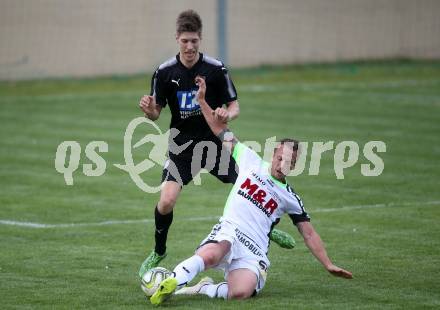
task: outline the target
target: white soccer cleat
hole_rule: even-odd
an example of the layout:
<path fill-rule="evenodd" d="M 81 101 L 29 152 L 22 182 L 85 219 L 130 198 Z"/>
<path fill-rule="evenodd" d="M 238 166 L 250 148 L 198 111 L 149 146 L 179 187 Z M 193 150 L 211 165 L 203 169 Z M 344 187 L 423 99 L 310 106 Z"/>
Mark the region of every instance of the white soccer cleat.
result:
<path fill-rule="evenodd" d="M 214 284 L 214 282 L 212 278 L 208 277 L 205 277 L 201 279 L 196 285 L 188 287 L 184 287 L 178 290 L 173 294 L 178 295 L 194 295 L 199 294 L 199 293 L 202 288 L 203 287 L 207 285 Z"/>

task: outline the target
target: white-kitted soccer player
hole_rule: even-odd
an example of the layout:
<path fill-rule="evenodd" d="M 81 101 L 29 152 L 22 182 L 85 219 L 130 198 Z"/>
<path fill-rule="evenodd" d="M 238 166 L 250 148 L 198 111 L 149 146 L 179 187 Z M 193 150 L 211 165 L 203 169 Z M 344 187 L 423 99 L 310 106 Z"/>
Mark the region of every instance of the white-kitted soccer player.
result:
<path fill-rule="evenodd" d="M 282 139 L 275 149 L 271 163 L 264 162 L 256 153 L 237 140 L 224 122 L 218 119 L 213 111 L 205 100 L 206 85 L 202 77 L 197 77 L 196 82 L 199 87 L 197 98 L 204 116 L 211 130 L 230 151 L 239 168 L 238 177 L 229 195 L 222 217 L 202 243 L 194 255 L 176 266 L 171 277 L 165 279 L 150 300 L 152 304 L 159 305 L 174 293 L 179 294 L 205 294 L 212 298 L 239 299 L 248 298 L 261 291 L 265 283 L 267 273 L 270 263 L 267 256 L 270 232 L 284 214 L 289 215 L 303 237 L 306 245 L 327 271 L 336 276 L 348 279 L 352 278 L 352 273 L 333 264 L 327 254 L 320 237 L 314 229 L 299 197 L 286 182 L 285 177 L 295 166 L 298 150 L 298 141 L 291 139 Z M 194 287 L 185 287 L 197 274 L 210 268 L 224 269 L 226 282 L 216 284 L 209 278 L 204 278 Z"/>

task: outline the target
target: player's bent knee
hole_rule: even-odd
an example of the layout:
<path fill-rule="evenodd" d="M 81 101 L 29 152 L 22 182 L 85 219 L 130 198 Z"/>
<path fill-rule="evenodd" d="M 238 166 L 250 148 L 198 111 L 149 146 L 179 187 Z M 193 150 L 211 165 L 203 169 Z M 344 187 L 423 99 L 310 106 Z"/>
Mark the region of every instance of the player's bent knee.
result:
<path fill-rule="evenodd" d="M 203 259 L 205 267 L 205 269 L 214 267 L 219 263 L 220 259 L 219 255 L 218 254 L 215 249 L 211 248 L 215 245 L 211 245 L 211 247 L 210 248 L 208 244 L 208 247 L 203 248 L 198 251 L 197 250 L 197 255 L 199 255 Z"/>
<path fill-rule="evenodd" d="M 217 266 L 222 259 L 230 250 L 231 246 L 230 242 L 224 240 L 219 242 L 207 243 L 198 249 L 196 252 L 197 255 L 201 256 L 204 261 L 205 269 L 210 268 Z"/>
<path fill-rule="evenodd" d="M 214 252 L 207 252 L 203 253 L 203 258 L 205 266 L 205 268 L 210 268 L 217 265 L 219 260 L 217 256 Z"/>
<path fill-rule="evenodd" d="M 253 293 L 253 291 L 239 290 L 229 290 L 228 293 L 228 299 L 246 299 L 251 297 Z"/>
<path fill-rule="evenodd" d="M 245 268 L 241 268 L 230 271 L 227 278 L 228 284 L 228 299 L 244 299 L 252 297 L 255 291 L 257 284 L 257 278 L 254 272 L 249 269 Z"/>
<path fill-rule="evenodd" d="M 165 197 L 161 197 L 158 206 L 158 208 L 161 213 L 167 213 L 171 212 L 174 207 L 174 206 L 176 203 L 176 197 L 168 196 L 163 196 Z"/>
<path fill-rule="evenodd" d="M 178 197 L 181 190 L 181 188 L 179 184 L 175 182 L 164 182 L 160 197 L 160 199 L 158 205 L 158 209 L 160 213 L 165 214 L 170 213 L 173 209 L 176 203 Z"/>

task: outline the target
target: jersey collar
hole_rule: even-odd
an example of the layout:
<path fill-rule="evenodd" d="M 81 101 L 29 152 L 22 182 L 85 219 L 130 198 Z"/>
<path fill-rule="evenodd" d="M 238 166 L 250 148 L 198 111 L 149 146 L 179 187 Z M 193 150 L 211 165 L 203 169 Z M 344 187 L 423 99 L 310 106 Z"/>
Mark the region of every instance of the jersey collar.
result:
<path fill-rule="evenodd" d="M 178 54 L 176 55 L 176 59 L 179 65 L 186 70 L 191 71 L 189 70 L 193 70 L 201 64 L 203 60 L 203 53 L 200 53 L 199 51 L 199 58 L 197 62 L 190 68 L 188 68 L 181 62 L 180 58 L 180 54 Z"/>
<path fill-rule="evenodd" d="M 287 184 L 287 182 L 284 183 L 278 180 L 271 175 L 270 170 L 270 164 L 268 162 L 264 161 L 263 163 L 264 169 L 266 169 L 270 179 L 276 184 L 280 187 L 282 188 L 286 188 Z"/>

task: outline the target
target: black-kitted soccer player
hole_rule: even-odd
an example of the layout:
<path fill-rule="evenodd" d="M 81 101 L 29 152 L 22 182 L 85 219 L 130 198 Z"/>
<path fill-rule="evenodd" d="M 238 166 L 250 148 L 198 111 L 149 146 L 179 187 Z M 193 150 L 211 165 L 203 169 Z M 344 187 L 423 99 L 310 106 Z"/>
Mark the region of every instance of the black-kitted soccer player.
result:
<path fill-rule="evenodd" d="M 237 177 L 235 169 L 235 162 L 226 151 L 222 151 L 222 145 L 211 131 L 202 114 L 196 98 L 197 88 L 195 81 L 195 76 L 202 76 L 205 80 L 208 87 L 206 97 L 218 120 L 225 122 L 235 119 L 239 114 L 239 106 L 235 87 L 223 63 L 198 51 L 202 35 L 202 22 L 200 16 L 192 9 L 179 14 L 176 24 L 176 38 L 179 48 L 179 53 L 159 66 L 152 78 L 150 95 L 142 97 L 139 105 L 146 117 L 154 121 L 159 118 L 162 108 L 168 105 L 171 112 L 171 119 L 170 128 L 178 130 L 179 134 L 173 139 L 175 144 L 184 147 L 174 148 L 169 145 L 168 154 L 168 159 L 163 170 L 160 199 L 155 208 L 155 248 L 145 260 L 139 269 L 139 277 L 146 271 L 156 266 L 166 255 L 166 244 L 168 231 L 173 219 L 173 209 L 182 187 L 189 183 L 201 168 L 207 167 L 211 168 L 210 173 L 225 183 L 234 183 Z M 215 156 L 204 154 L 199 165 L 192 165 L 193 157 L 201 156 L 193 150 L 202 141 L 215 143 L 216 149 Z M 273 230 L 270 238 L 284 248 L 290 248 L 294 247 L 294 239 L 284 232 Z M 225 155 L 228 160 L 224 161 Z"/>

